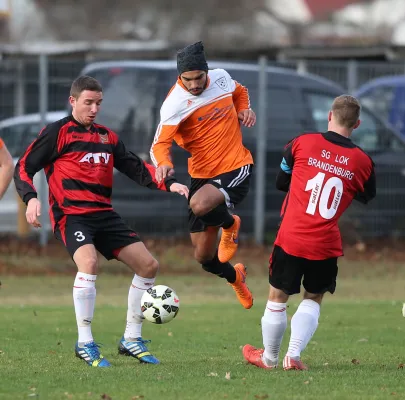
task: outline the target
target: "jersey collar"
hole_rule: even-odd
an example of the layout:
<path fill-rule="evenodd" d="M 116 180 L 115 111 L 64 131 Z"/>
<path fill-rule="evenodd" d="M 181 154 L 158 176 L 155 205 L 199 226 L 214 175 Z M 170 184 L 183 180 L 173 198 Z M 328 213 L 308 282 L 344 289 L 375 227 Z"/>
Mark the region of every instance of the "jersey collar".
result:
<path fill-rule="evenodd" d="M 322 134 L 322 136 L 328 141 L 341 146 L 344 147 L 348 147 L 352 148 L 357 147 L 351 140 L 352 139 L 343 136 L 333 131 L 328 131 Z"/>
<path fill-rule="evenodd" d="M 70 118 L 72 122 L 73 122 L 78 126 L 78 130 L 83 133 L 89 133 L 87 132 L 93 133 L 97 133 L 98 131 L 96 127 L 92 124 L 89 129 L 87 129 L 79 122 L 74 118 L 72 114 L 70 114 Z"/>

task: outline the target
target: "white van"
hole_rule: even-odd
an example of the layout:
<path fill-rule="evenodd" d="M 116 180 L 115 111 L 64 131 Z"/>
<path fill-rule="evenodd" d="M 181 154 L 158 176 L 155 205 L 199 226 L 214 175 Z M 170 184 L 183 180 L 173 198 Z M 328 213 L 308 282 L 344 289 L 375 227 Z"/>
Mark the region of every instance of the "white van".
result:
<path fill-rule="evenodd" d="M 0 138 L 2 138 L 12 156 L 15 165 L 20 157 L 29 145 L 38 135 L 42 128 L 41 123 L 41 117 L 39 113 L 36 114 L 28 114 L 10 118 L 0 121 Z M 0 202 L 0 232 L 17 232 L 17 212 L 18 210 L 17 195 L 13 181 Z M 67 110 L 62 111 L 48 112 L 46 116 L 46 123 L 48 124 L 63 118 L 67 115 Z M 38 173 L 34 178 L 34 184 L 38 190 L 40 176 Z M 44 211 L 42 214 L 45 215 Z"/>

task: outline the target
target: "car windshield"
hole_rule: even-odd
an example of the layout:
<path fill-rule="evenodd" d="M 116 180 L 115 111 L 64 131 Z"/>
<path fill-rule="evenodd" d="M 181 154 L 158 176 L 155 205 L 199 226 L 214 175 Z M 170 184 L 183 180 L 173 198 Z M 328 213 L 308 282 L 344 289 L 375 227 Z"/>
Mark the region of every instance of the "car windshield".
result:
<path fill-rule="evenodd" d="M 30 143 L 35 140 L 40 130 L 40 124 L 36 123 L 16 123 L 16 124 L 7 126 L 2 128 L 0 126 L 0 136 L 4 141 L 9 151 L 13 158 L 17 158 L 21 156 Z"/>
<path fill-rule="evenodd" d="M 387 121 L 389 120 L 390 108 L 393 100 L 394 94 L 393 87 L 385 86 L 380 86 L 372 89 L 365 94 L 360 97 L 361 103 L 366 106 Z"/>
<path fill-rule="evenodd" d="M 97 118 L 97 122 L 105 125 L 116 132 L 124 141 L 128 148 L 142 156 L 147 156 L 160 118 L 160 108 L 168 92 L 176 79 L 175 69 L 172 73 L 165 71 L 137 68 L 111 68 L 95 70 L 88 72 L 103 85 L 103 103 Z"/>
<path fill-rule="evenodd" d="M 405 145 L 391 130 L 386 127 L 367 109 L 363 107 L 360 118 L 361 122 L 360 126 L 352 132 L 351 140 L 367 152 L 377 152 L 387 150 L 398 152 L 405 152 Z M 307 96 L 313 119 L 317 130 L 321 132 L 326 131 L 328 126 L 327 117 L 332 105 L 334 98 L 333 96 L 316 93 L 307 93 Z"/>

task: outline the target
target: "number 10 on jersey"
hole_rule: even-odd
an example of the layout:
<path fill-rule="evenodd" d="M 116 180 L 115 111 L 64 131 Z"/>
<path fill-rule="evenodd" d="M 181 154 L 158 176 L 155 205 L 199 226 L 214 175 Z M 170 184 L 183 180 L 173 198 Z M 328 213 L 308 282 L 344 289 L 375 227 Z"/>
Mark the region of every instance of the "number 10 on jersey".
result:
<path fill-rule="evenodd" d="M 331 219 L 335 216 L 343 195 L 343 183 L 341 179 L 337 177 L 330 177 L 324 184 L 325 177 L 325 173 L 319 172 L 315 177 L 307 181 L 305 191 L 311 191 L 309 202 L 306 211 L 306 213 L 314 215 L 318 206 L 320 215 L 326 219 Z M 328 205 L 331 193 L 333 189 L 335 189 L 333 199 L 329 208 Z"/>

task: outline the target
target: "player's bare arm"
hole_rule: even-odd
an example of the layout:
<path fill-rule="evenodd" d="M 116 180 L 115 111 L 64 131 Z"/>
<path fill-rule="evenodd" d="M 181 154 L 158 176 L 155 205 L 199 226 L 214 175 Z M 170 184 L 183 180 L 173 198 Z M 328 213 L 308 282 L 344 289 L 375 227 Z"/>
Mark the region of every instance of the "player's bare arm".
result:
<path fill-rule="evenodd" d="M 40 201 L 36 198 L 31 198 L 28 202 L 26 213 L 26 218 L 28 223 L 34 227 L 36 228 L 40 228 L 41 224 L 38 218 L 41 214 L 41 205 Z"/>
<path fill-rule="evenodd" d="M 123 142 L 119 140 L 114 150 L 114 167 L 121 172 L 126 175 L 131 179 L 143 186 L 153 189 L 165 190 L 183 195 L 188 195 L 188 188 L 184 185 L 177 183 L 177 182 L 174 176 L 174 171 L 172 167 L 167 168 L 162 173 L 158 174 L 154 166 L 145 162 L 132 152 L 127 151 Z"/>
<path fill-rule="evenodd" d="M 171 176 L 173 176 L 175 172 L 173 168 L 171 166 L 165 165 L 156 168 L 155 178 L 159 183 L 163 181 L 166 177 Z"/>
<path fill-rule="evenodd" d="M 256 115 L 252 109 L 244 109 L 246 110 L 241 110 L 238 114 L 238 118 L 245 127 L 252 127 L 255 125 L 256 121 Z"/>
<path fill-rule="evenodd" d="M 155 139 L 151 147 L 150 152 L 151 159 L 153 163 L 156 168 L 155 174 L 155 178 L 159 184 L 167 177 L 174 175 L 173 165 L 171 161 L 171 151 L 172 143 L 177 132 L 178 126 L 168 125 L 160 122 Z"/>
<path fill-rule="evenodd" d="M 251 109 L 249 96 L 248 89 L 237 81 L 234 81 L 235 87 L 234 91 L 232 95 L 235 108 L 236 108 L 239 121 L 246 127 L 253 127 L 256 121 L 256 116 L 253 110 Z"/>
<path fill-rule="evenodd" d="M 3 197 L 11 181 L 13 175 L 14 167 L 12 158 L 8 150 L 5 145 L 1 146 L 2 143 L 0 138 L 0 199 Z"/>
<path fill-rule="evenodd" d="M 170 188 L 170 192 L 175 193 L 177 193 L 186 197 L 187 199 L 189 195 L 189 188 L 186 186 L 182 184 L 176 182 L 176 183 L 171 184 Z"/>

